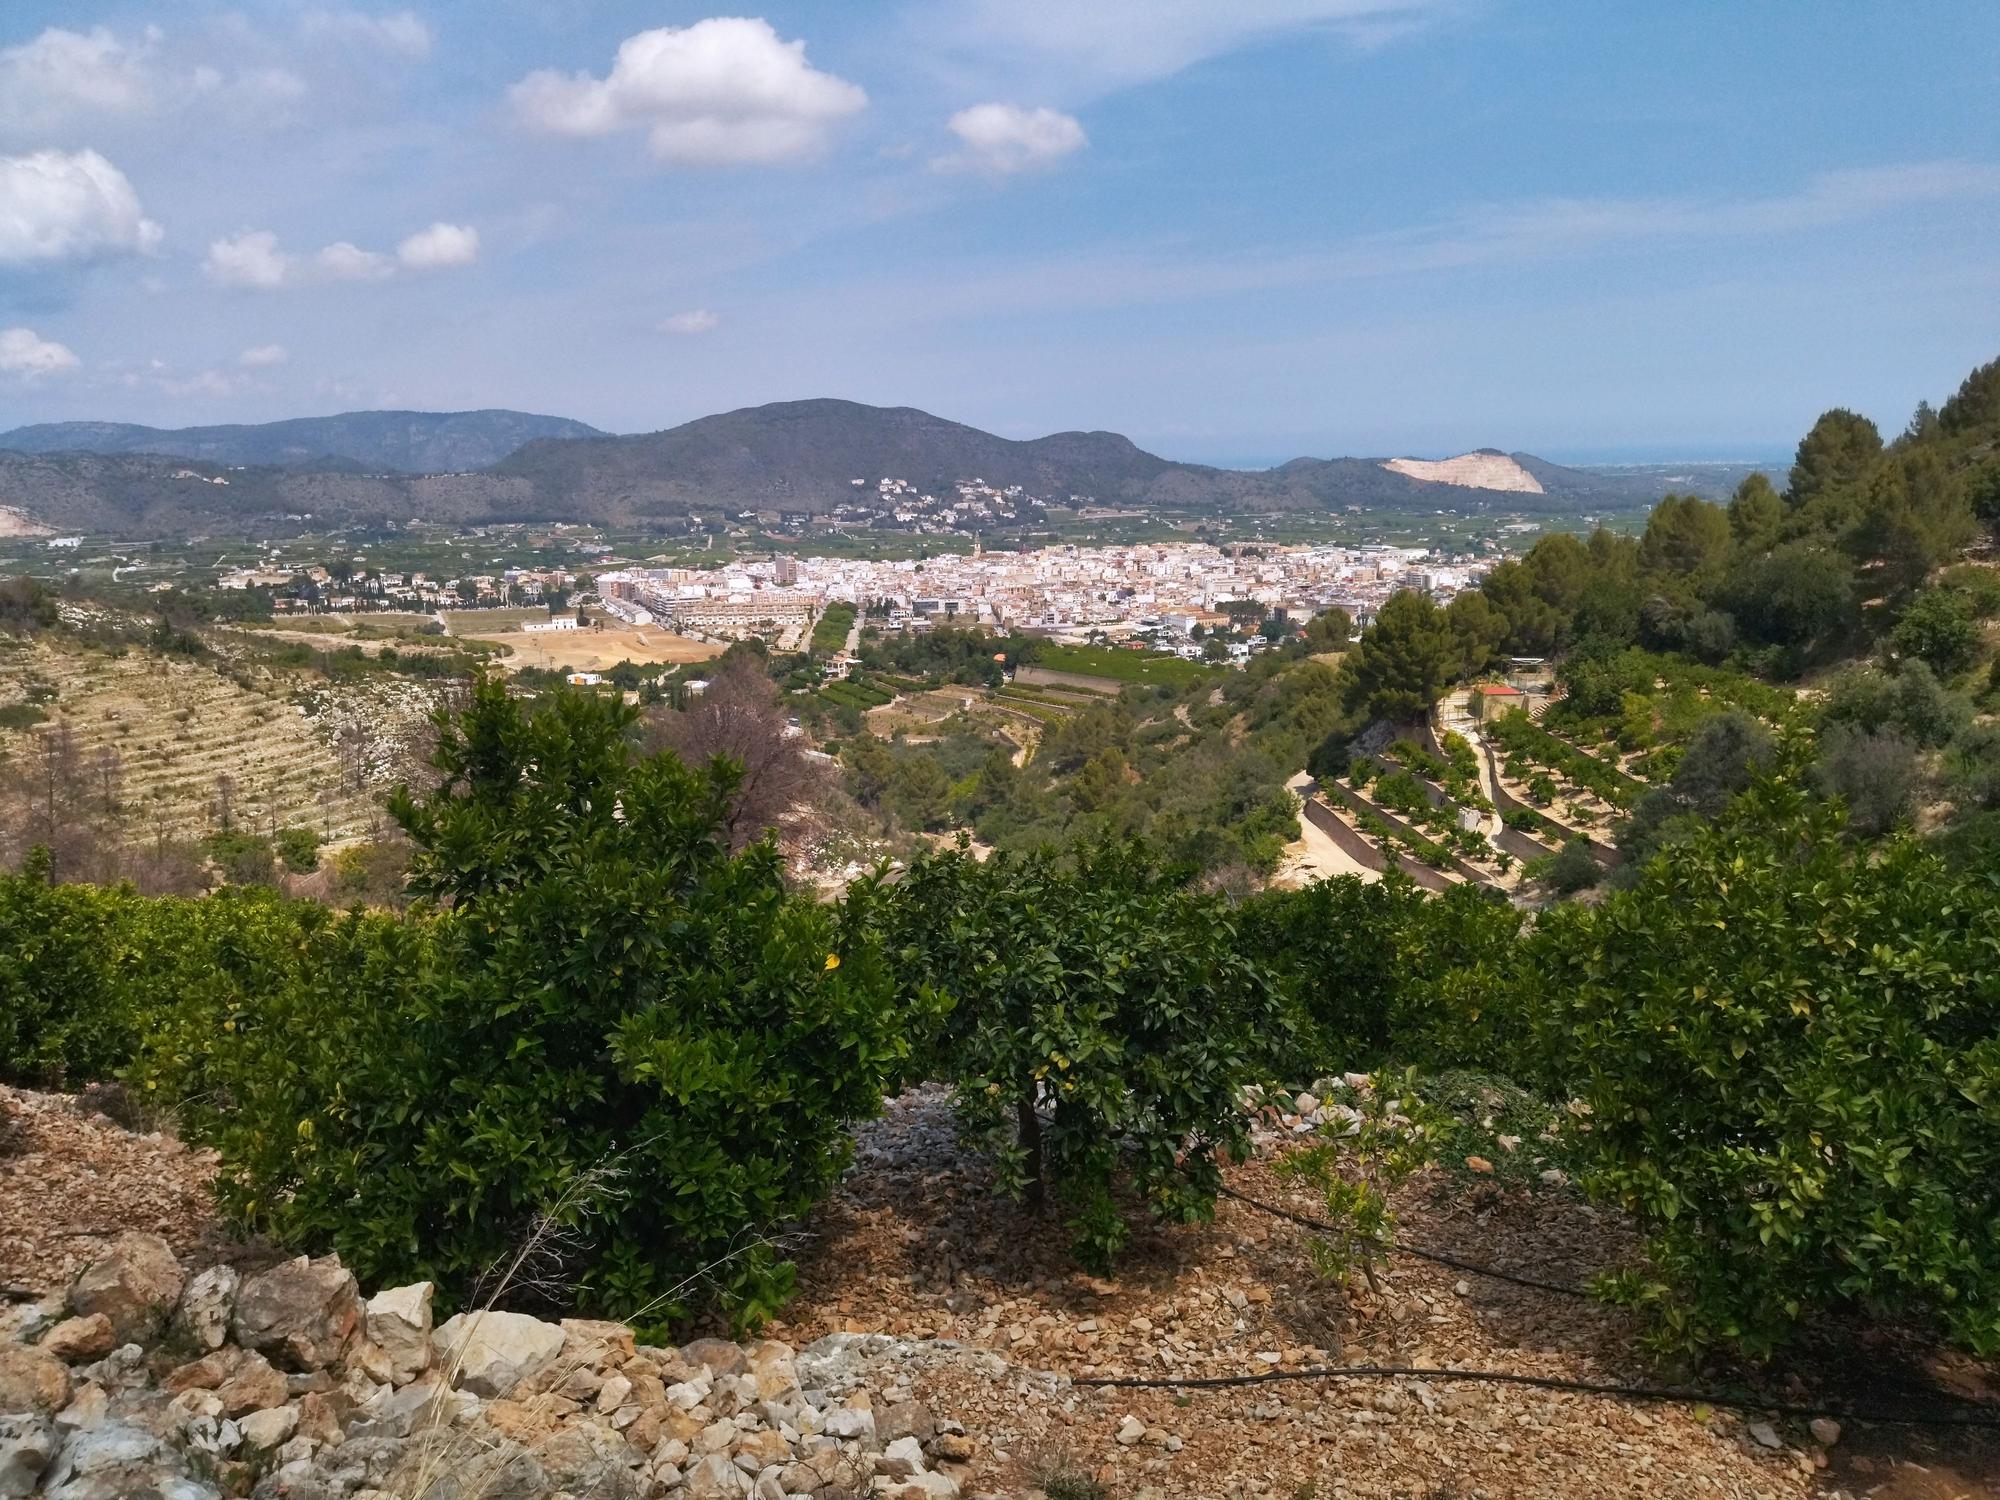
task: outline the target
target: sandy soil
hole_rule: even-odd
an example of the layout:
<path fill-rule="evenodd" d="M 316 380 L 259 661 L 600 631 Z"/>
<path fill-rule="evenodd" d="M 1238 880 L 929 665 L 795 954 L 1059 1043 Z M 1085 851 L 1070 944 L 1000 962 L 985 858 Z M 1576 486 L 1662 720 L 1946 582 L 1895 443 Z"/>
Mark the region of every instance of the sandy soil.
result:
<path fill-rule="evenodd" d="M 510 669 L 534 667 L 568 670 L 602 671 L 624 660 L 639 664 L 678 664 L 708 660 L 722 654 L 725 644 L 672 634 L 656 626 L 635 627 L 607 622 L 601 629 L 593 625 L 571 632 L 528 633 L 516 630 L 489 632 L 453 632 L 466 638 L 503 646 L 508 653 L 503 664 Z"/>

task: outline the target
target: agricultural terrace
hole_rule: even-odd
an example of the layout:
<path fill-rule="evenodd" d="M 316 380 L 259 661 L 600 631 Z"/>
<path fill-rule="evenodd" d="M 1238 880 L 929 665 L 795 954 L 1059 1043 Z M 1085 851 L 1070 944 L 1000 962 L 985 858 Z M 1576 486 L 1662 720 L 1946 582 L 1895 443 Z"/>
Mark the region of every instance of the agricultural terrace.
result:
<path fill-rule="evenodd" d="M 1162 653 L 1103 646 L 1042 643 L 1035 646 L 1028 664 L 1046 670 L 1107 679 L 1122 684 L 1179 687 L 1214 675 L 1215 668 Z"/>

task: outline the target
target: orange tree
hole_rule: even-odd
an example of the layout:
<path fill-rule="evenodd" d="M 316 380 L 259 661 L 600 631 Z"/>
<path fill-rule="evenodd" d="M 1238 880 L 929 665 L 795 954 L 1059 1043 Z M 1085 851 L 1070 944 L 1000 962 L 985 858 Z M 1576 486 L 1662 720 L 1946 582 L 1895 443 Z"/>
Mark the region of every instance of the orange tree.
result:
<path fill-rule="evenodd" d="M 1285 1018 L 1272 980 L 1237 942 L 1236 915 L 1226 898 L 1188 888 L 1182 873 L 1161 869 L 1137 842 L 976 860 L 961 851 L 939 851 L 918 859 L 886 904 L 884 918 L 893 961 L 913 1007 L 939 995 L 953 1006 L 932 1056 L 934 1070 L 954 1082 L 962 1130 L 994 1152 L 1004 1190 L 1038 1205 L 1053 1197 L 1085 1265 L 1104 1268 L 1127 1241 L 1137 1213 L 1183 1223 L 1211 1216 L 1219 1177 L 1217 1154 L 1247 1146 L 1238 1094 Z"/>
<path fill-rule="evenodd" d="M 775 1236 L 832 1187 L 848 1155 L 850 1121 L 873 1112 L 908 1054 L 909 1019 L 895 1013 L 870 914 L 872 886 L 838 907 L 791 895 L 769 840 L 732 854 L 726 818 L 737 772 L 726 760 L 701 768 L 634 749 L 633 712 L 614 699 L 559 691 L 528 708 L 494 681 L 481 681 L 464 709 L 439 720 L 436 791 L 398 794 L 391 810 L 416 844 L 410 883 L 422 899 L 405 920 L 356 914 L 316 934 L 283 986 L 227 1013 L 189 1014 L 179 1031 L 224 1039 L 204 1048 L 163 1037 L 140 1067 L 173 1095 L 222 1101 L 196 1114 L 202 1134 L 222 1150 L 225 1199 L 243 1221 L 287 1243 L 337 1250 L 365 1281 L 428 1276 L 461 1297 L 530 1238 L 563 1252 L 536 1275 L 605 1311 L 658 1324 L 699 1298 L 753 1321 L 788 1295 L 792 1273 Z"/>

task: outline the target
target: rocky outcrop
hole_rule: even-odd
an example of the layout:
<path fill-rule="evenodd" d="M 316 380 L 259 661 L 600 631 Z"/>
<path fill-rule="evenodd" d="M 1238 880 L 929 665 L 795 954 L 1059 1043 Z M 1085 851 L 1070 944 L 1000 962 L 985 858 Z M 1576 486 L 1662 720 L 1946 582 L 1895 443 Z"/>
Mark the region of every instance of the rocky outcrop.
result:
<path fill-rule="evenodd" d="M 134 1232 L 119 1235 L 106 1253 L 91 1264 L 71 1289 L 68 1300 L 71 1311 L 78 1317 L 102 1316 L 107 1320 L 116 1343 L 143 1341 L 158 1333 L 180 1298 L 186 1279 L 170 1245 L 158 1235 Z"/>
<path fill-rule="evenodd" d="M 0 1499 L 41 1494 L 68 1500 L 223 1500 L 365 1500 L 421 1495 L 426 1500 L 525 1500 L 561 1496 L 610 1500 L 958 1499 L 977 1442 L 911 1397 L 906 1366 L 920 1357 L 976 1358 L 954 1347 L 838 1335 L 797 1353 L 781 1342 L 704 1339 L 678 1348 L 642 1346 L 625 1324 L 485 1310 L 453 1316 L 433 1330 L 429 1283 L 386 1289 L 366 1301 L 338 1259 L 295 1259 L 245 1279 L 219 1266 L 189 1278 L 145 1236 L 128 1236 L 87 1269 L 67 1297 L 12 1325 L 19 1341 L 0 1343 Z"/>

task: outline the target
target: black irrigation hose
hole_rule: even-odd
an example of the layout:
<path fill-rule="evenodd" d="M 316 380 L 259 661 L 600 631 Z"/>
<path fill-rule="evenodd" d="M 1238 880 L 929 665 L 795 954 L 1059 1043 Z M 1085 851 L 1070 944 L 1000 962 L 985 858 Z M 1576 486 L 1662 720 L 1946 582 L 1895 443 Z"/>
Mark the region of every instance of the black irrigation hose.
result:
<path fill-rule="evenodd" d="M 1589 1293 L 1577 1287 L 1538 1280 L 1448 1255 L 1400 1243 L 1393 1243 L 1385 1247 L 1392 1252 L 1412 1256 L 1473 1274 L 1533 1289 L 1580 1298 L 1588 1297 Z M 1339 1235 L 1346 1232 L 1337 1226 L 1266 1203 L 1223 1185 L 1217 1189 L 1221 1195 L 1263 1212 L 1315 1231 Z"/>
<path fill-rule="evenodd" d="M 1248 1386 L 1287 1381 L 1339 1378 L 1386 1378 L 1513 1385 L 1634 1400 L 1699 1404 L 1797 1417 L 1826 1417 L 1871 1424 L 2000 1430 L 2000 1415 L 1977 1413 L 1890 1413 L 1832 1403 L 1802 1404 L 1688 1389 L 1594 1382 L 1493 1370 L 1429 1369 L 1369 1365 L 1365 1366 L 1321 1366 L 1292 1371 L 1271 1371 L 1248 1375 L 1197 1377 L 1137 1377 L 1071 1378 L 1073 1386 L 1103 1389 L 1211 1389 Z"/>
<path fill-rule="evenodd" d="M 1800 1404 L 1669 1387 L 1622 1385 L 1500 1371 L 1472 1370 L 1425 1370 L 1385 1366 L 1347 1366 L 1264 1372 L 1250 1375 L 1172 1378 L 1123 1377 L 1073 1380 L 1074 1385 L 1096 1388 L 1224 1388 L 1296 1380 L 1331 1378 L 1404 1378 L 1514 1385 L 1646 1401 L 1697 1403 L 1801 1417 L 1828 1416 L 1843 1420 L 1879 1424 L 2000 1430 L 2000 1414 L 1966 1413 L 1894 1414 L 1832 1403 Z M 1528 1278 L 1439 1253 L 1398 1244 L 1392 1250 L 1479 1275 L 1530 1288 L 1581 1298 L 1590 1295 L 1577 1288 Z M 1259 1211 L 1315 1231 L 1342 1234 L 1340 1228 L 1259 1200 L 1223 1185 L 1220 1194 Z"/>

